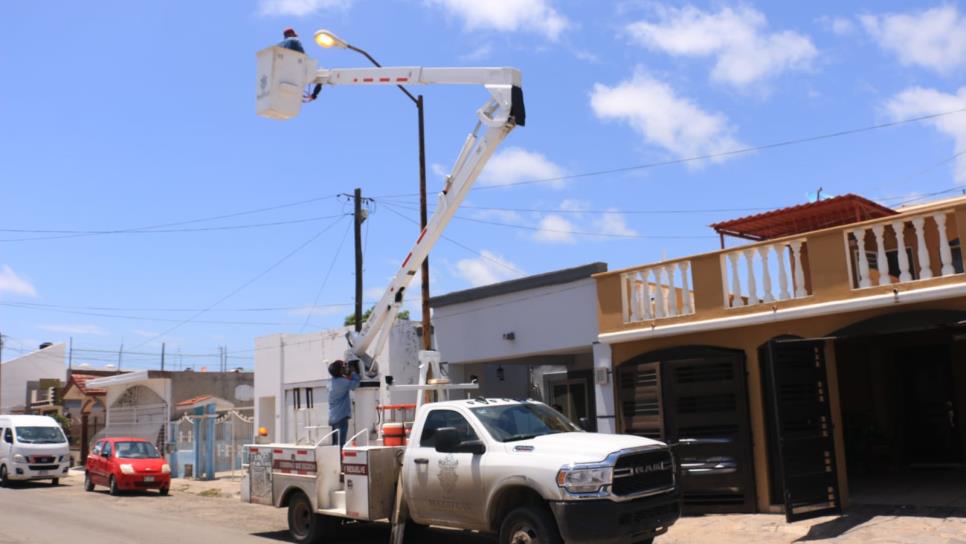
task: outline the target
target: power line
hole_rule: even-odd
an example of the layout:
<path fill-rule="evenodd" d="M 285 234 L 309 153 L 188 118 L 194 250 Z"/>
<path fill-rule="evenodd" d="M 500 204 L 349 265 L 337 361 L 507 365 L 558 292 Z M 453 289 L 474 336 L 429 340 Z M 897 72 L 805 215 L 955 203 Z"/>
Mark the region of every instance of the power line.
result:
<path fill-rule="evenodd" d="M 493 185 L 475 186 L 473 190 L 487 190 L 555 182 L 662 167 L 716 159 L 825 140 L 930 120 L 966 112 L 966 108 L 954 110 L 850 129 L 797 138 L 720 152 L 614 168 L 536 179 Z M 382 199 L 400 197 L 419 196 L 415 193 L 403 193 L 401 194 L 378 195 L 373 198 Z"/>
<path fill-rule="evenodd" d="M 1 241 L 14 241 L 45 240 L 71 238 L 112 234 L 118 234 L 166 228 L 211 221 L 267 212 L 316 202 L 338 197 L 336 194 L 327 196 L 310 198 L 274 206 L 265 207 L 219 215 L 188 220 L 136 227 L 96 231 L 81 231 L 59 235 L 21 239 L 10 239 Z M 14 229 L 5 231 L 11 232 L 30 231 L 27 229 Z"/>
<path fill-rule="evenodd" d="M 630 239 L 699 239 L 716 238 L 715 236 L 705 235 L 646 235 L 611 233 L 588 232 L 565 229 L 554 229 L 524 225 L 519 225 L 473 218 L 458 215 L 454 215 L 455 219 L 489 225 L 533 231 L 560 233 L 580 236 L 613 238 Z M 395 206 L 384 203 L 389 208 Z"/>
<path fill-rule="evenodd" d="M 148 312 L 183 312 L 181 313 L 201 311 L 197 308 L 183 308 L 129 307 L 91 306 L 74 306 L 21 302 L 16 302 L 17 305 L 29 307 L 75 310 Z M 300 310 L 305 308 L 304 304 L 300 306 L 261 307 L 243 308 L 214 308 L 209 311 L 216 312 L 263 312 L 286 311 Z M 341 307 L 352 306 L 354 303 L 332 303 L 330 304 L 316 305 L 316 307 Z"/>
<path fill-rule="evenodd" d="M 0 302 L 0 306 L 39 311 L 43 311 L 75 315 L 79 315 L 136 321 L 167 323 L 177 323 L 182 321 L 181 319 L 112 314 L 108 313 L 95 312 L 91 312 L 80 310 L 70 310 L 45 307 L 38 307 L 16 302 Z M 296 325 L 296 323 L 285 322 L 257 321 L 197 320 L 196 323 L 224 325 L 272 325 L 279 326 Z M 199 312 L 204 310 L 193 310 Z"/>
<path fill-rule="evenodd" d="M 334 256 L 331 261 L 327 271 L 317 292 L 311 309 L 314 309 L 326 286 L 332 271 L 338 259 L 348 234 L 354 224 L 348 224 Z M 313 312 L 310 311 L 306 313 L 305 319 L 300 328 L 300 334 L 306 328 Z"/>
<path fill-rule="evenodd" d="M 334 221 L 295 248 L 261 272 L 217 300 L 212 304 L 159 334 L 137 345 L 132 349 L 136 349 L 144 345 L 161 338 L 199 317 L 222 302 L 233 296 L 250 285 L 263 277 L 308 246 L 343 219 L 346 216 L 341 216 L 335 221 Z"/>

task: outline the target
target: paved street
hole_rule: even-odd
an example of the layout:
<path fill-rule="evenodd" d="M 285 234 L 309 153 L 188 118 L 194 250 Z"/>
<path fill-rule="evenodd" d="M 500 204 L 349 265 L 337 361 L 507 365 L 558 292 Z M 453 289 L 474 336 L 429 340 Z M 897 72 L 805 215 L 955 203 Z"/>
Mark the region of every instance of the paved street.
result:
<path fill-rule="evenodd" d="M 171 497 L 161 497 L 152 492 L 112 497 L 101 489 L 94 493 L 84 493 L 80 476 L 72 476 L 56 489 L 45 483 L 26 484 L 10 489 L 0 489 L 0 544 L 70 543 L 77 544 L 168 544 L 189 541 L 203 542 L 264 543 L 286 541 L 285 511 L 240 503 L 235 495 L 237 482 L 226 480 L 214 482 L 173 482 Z M 879 508 L 855 508 L 842 518 L 825 518 L 788 525 L 780 515 L 756 515 L 703 516 L 683 519 L 657 544 L 781 544 L 799 542 L 919 544 L 966 544 L 966 512 L 959 509 L 883 507 Z M 378 526 L 358 526 L 345 531 L 339 541 L 360 544 L 386 544 L 389 530 Z M 420 544 L 492 544 L 494 540 L 477 535 L 439 530 L 420 540 Z"/>

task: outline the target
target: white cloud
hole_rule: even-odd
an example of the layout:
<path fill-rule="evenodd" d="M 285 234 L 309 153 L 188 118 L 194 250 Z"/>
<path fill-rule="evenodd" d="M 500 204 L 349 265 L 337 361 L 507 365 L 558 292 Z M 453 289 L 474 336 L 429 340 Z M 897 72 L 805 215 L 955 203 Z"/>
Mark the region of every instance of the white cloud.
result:
<path fill-rule="evenodd" d="M 894 119 L 899 120 L 915 117 L 958 110 L 966 108 L 966 86 L 959 88 L 956 94 L 948 94 L 936 90 L 919 87 L 915 87 L 904 90 L 886 103 L 885 107 Z M 933 126 L 941 133 L 949 136 L 953 139 L 955 153 L 961 153 L 966 151 L 966 115 L 960 114 L 935 118 L 927 122 Z M 966 184 L 966 155 L 960 155 L 956 160 L 955 180 L 961 184 Z"/>
<path fill-rule="evenodd" d="M 919 12 L 902 14 L 864 15 L 860 17 L 861 23 L 882 48 L 895 54 L 903 65 L 918 65 L 944 74 L 966 65 L 966 17 L 961 16 L 956 5 L 945 5 Z"/>
<path fill-rule="evenodd" d="M 653 78 L 639 69 L 631 79 L 612 87 L 597 83 L 591 94 L 591 106 L 598 119 L 624 121 L 642 136 L 647 143 L 660 146 L 681 158 L 726 152 L 743 146 L 733 135 L 735 131 L 723 114 L 706 112 L 687 98 L 679 97 L 669 85 Z M 715 162 L 721 162 L 728 157 L 711 159 Z"/>
<path fill-rule="evenodd" d="M 510 147 L 493 155 L 480 176 L 480 183 L 484 185 L 506 185 L 523 181 L 552 179 L 565 176 L 566 172 L 563 168 L 549 160 L 541 154 L 516 147 Z M 549 184 L 558 188 L 564 185 L 564 180 L 555 180 Z"/>
<path fill-rule="evenodd" d="M 51 324 L 49 325 L 40 325 L 38 328 L 46 331 L 77 335 L 87 335 L 106 336 L 111 333 L 98 325 L 86 324 Z"/>
<path fill-rule="evenodd" d="M 449 172 L 445 166 L 439 163 L 432 163 L 430 167 L 432 173 L 441 178 L 445 179 Z"/>
<path fill-rule="evenodd" d="M 551 214 L 543 217 L 539 224 L 540 230 L 533 235 L 534 240 L 542 243 L 557 244 L 572 244 L 576 242 L 573 232 L 575 230 L 573 225 L 570 221 L 559 215 Z"/>
<path fill-rule="evenodd" d="M 616 208 L 609 208 L 606 213 L 602 214 L 595 222 L 596 231 L 602 234 L 608 235 L 631 236 L 635 236 L 639 233 L 627 225 L 624 214 L 620 213 Z"/>
<path fill-rule="evenodd" d="M 769 32 L 767 18 L 760 12 L 746 6 L 736 8 L 724 7 L 716 13 L 707 12 L 690 5 L 678 8 L 659 5 L 654 8 L 656 21 L 644 20 L 627 25 L 626 30 L 633 40 L 643 46 L 676 56 L 713 57 L 716 62 L 711 74 L 712 79 L 737 87 L 742 87 L 789 70 L 809 69 L 812 61 L 817 55 L 817 50 L 808 37 L 793 31 Z"/>
<path fill-rule="evenodd" d="M 145 337 L 152 338 L 160 335 L 160 333 L 156 331 L 147 330 L 139 329 L 135 329 L 130 332 L 136 335 L 141 337 Z"/>
<path fill-rule="evenodd" d="M 7 265 L 3 265 L 0 269 L 0 294 L 6 293 L 23 296 L 36 297 L 37 293 L 35 287 L 28 281 L 19 276 Z"/>
<path fill-rule="evenodd" d="M 839 36 L 847 36 L 852 34 L 855 30 L 855 25 L 851 19 L 843 17 L 824 16 L 817 18 L 817 22 L 825 29 Z"/>
<path fill-rule="evenodd" d="M 463 62 L 477 62 L 488 58 L 492 53 L 492 46 L 489 44 L 485 44 L 470 52 L 462 55 L 458 58 Z"/>
<path fill-rule="evenodd" d="M 345 312 L 346 306 L 337 305 L 319 306 L 306 305 L 302 307 L 287 311 L 290 316 L 299 316 L 303 317 L 308 316 L 324 316 L 339 315 Z"/>
<path fill-rule="evenodd" d="M 456 265 L 456 274 L 475 287 L 499 282 L 521 277 L 517 267 L 511 262 L 488 250 L 482 250 L 480 258 L 465 259 L 458 261 Z"/>
<path fill-rule="evenodd" d="M 530 31 L 538 33 L 551 40 L 556 40 L 562 31 L 570 26 L 568 19 L 556 11 L 548 0 L 427 0 L 429 4 L 439 6 L 463 20 L 468 30 L 488 29 L 507 32 L 518 31 Z"/>
<path fill-rule="evenodd" d="M 299 17 L 316 13 L 325 10 L 344 10 L 349 8 L 352 4 L 354 0 L 259 0 L 259 12 L 263 15 L 278 15 L 295 16 Z"/>
<path fill-rule="evenodd" d="M 504 223 L 517 224 L 523 223 L 523 217 L 517 212 L 512 210 L 490 209 L 470 209 L 472 217 L 479 220 L 492 220 Z"/>

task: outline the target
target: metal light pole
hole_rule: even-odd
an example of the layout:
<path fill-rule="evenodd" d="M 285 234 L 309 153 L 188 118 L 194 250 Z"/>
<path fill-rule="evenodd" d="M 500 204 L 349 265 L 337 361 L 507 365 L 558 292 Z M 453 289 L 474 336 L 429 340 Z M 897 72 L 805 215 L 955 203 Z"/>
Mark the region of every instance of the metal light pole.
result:
<path fill-rule="evenodd" d="M 428 220 L 427 211 L 426 170 L 424 126 L 424 101 L 422 95 L 415 96 L 401 84 L 396 86 L 413 102 L 417 109 L 418 119 L 419 171 L 420 213 L 420 228 L 425 229 Z M 429 256 L 427 255 L 422 264 L 421 277 L 422 305 L 421 309 L 422 319 L 422 345 L 424 350 L 432 350 L 432 341 L 429 299 Z M 324 48 L 337 47 L 354 51 L 362 55 L 377 67 L 383 66 L 366 51 L 350 44 L 337 37 L 334 33 L 323 29 L 315 32 L 315 40 L 318 45 Z"/>

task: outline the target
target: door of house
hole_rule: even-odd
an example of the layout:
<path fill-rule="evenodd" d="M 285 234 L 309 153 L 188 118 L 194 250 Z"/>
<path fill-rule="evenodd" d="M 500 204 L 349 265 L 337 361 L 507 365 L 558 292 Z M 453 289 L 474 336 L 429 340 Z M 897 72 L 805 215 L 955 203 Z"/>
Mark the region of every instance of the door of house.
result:
<path fill-rule="evenodd" d="M 841 498 L 837 478 L 833 428 L 828 391 L 824 341 L 813 341 L 793 339 L 778 339 L 770 342 L 763 351 L 763 368 L 765 375 L 766 401 L 771 403 L 770 431 L 778 451 L 771 461 L 777 465 L 782 487 L 786 518 L 790 522 L 841 513 Z"/>
<path fill-rule="evenodd" d="M 645 355 L 637 362 L 632 361 L 621 366 L 617 374 L 620 397 L 620 418 L 622 432 L 663 440 L 673 446 L 680 469 L 681 486 L 684 496 L 684 510 L 689 513 L 754 512 L 756 505 L 750 424 L 748 414 L 744 354 L 735 351 L 694 346 Z"/>
<path fill-rule="evenodd" d="M 905 400 L 904 411 L 905 456 L 907 462 L 913 465 L 936 465 L 955 464 L 963 461 L 962 443 L 959 428 L 959 419 L 955 410 L 956 404 L 955 391 L 949 346 L 945 345 L 906 347 L 896 351 L 896 361 L 901 372 Z"/>
<path fill-rule="evenodd" d="M 549 394 L 549 404 L 560 409 L 562 413 L 575 423 L 580 424 L 582 420 L 588 423 L 592 430 L 596 428 L 596 420 L 589 375 L 577 375 L 578 373 L 573 372 L 562 374 L 558 376 L 551 375 L 546 378 Z"/>

